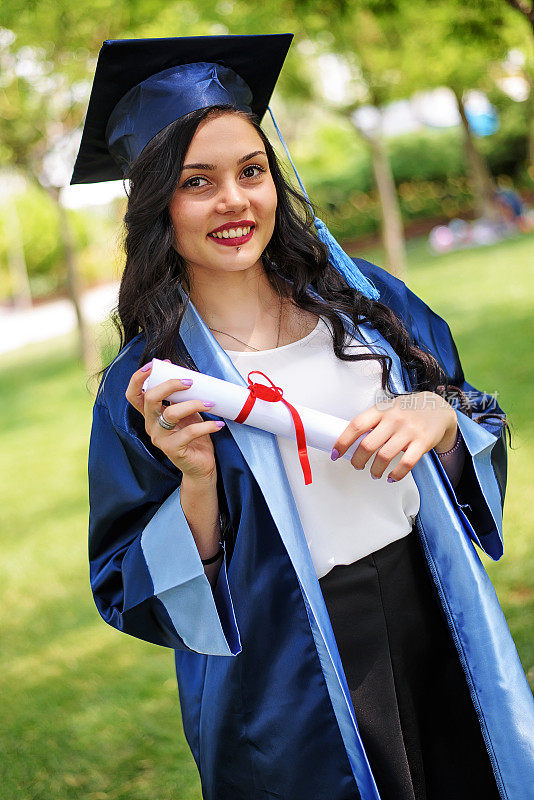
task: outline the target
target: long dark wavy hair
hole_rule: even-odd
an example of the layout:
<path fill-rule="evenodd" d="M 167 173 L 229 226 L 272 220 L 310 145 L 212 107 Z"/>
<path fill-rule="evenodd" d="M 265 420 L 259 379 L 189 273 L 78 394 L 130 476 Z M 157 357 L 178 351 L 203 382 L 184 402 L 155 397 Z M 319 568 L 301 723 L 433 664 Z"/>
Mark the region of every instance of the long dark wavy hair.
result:
<path fill-rule="evenodd" d="M 170 360 L 189 368 L 196 369 L 179 338 L 180 324 L 190 296 L 190 281 L 184 261 L 174 247 L 174 231 L 168 207 L 176 188 L 187 151 L 199 124 L 206 119 L 225 114 L 238 114 L 252 125 L 264 144 L 277 195 L 277 205 L 273 235 L 262 256 L 265 273 L 274 290 L 289 298 L 299 308 L 328 319 L 332 331 L 333 349 L 337 358 L 347 361 L 378 360 L 382 365 L 382 389 L 394 394 L 389 384 L 391 358 L 384 354 L 344 352 L 350 341 L 339 312 L 347 314 L 355 325 L 368 323 L 382 334 L 395 350 L 410 372 L 418 391 L 437 391 L 467 414 L 471 415 L 470 403 L 464 394 L 449 384 L 447 377 L 434 356 L 414 345 L 403 323 L 387 305 L 366 297 L 351 287 L 330 263 L 326 246 L 318 239 L 308 201 L 287 182 L 273 148 L 253 113 L 236 110 L 232 105 L 216 105 L 194 111 L 167 126 L 147 144 L 130 170 L 125 241 L 126 263 L 120 287 L 118 307 L 115 317 L 121 340 L 121 348 L 142 332 L 146 343 L 139 365 L 153 357 Z M 311 296 L 306 289 L 311 285 L 323 299 Z M 180 285 L 187 295 L 185 304 L 179 289 Z"/>

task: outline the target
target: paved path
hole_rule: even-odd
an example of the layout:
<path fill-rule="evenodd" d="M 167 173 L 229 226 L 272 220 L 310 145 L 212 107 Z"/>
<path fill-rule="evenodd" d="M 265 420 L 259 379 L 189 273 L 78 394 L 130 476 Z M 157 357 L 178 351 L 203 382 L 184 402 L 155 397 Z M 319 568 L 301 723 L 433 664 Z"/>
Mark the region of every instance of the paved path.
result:
<path fill-rule="evenodd" d="M 66 334 L 76 328 L 76 321 L 74 309 L 69 299 L 59 299 L 24 310 L 17 310 L 0 306 L 0 355 L 16 350 L 29 344 L 42 341 Z M 87 320 L 95 324 L 103 321 L 117 304 L 118 282 L 90 289 L 83 296 L 83 308 Z"/>

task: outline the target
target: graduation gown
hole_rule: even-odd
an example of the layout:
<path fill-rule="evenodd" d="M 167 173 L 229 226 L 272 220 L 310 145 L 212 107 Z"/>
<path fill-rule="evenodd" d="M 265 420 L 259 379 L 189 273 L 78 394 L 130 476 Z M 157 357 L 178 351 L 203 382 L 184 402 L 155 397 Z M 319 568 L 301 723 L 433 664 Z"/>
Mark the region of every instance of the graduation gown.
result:
<path fill-rule="evenodd" d="M 174 650 L 184 731 L 200 773 L 203 795 L 208 800 L 355 800 L 381 800 L 358 729 L 335 638 L 283 465 L 275 435 L 230 421 L 213 439 L 217 464 L 219 501 L 229 510 L 233 537 L 226 547 L 216 586 L 212 592 L 180 503 L 180 472 L 146 437 L 142 417 L 125 400 L 124 392 L 145 345 L 140 335 L 125 347 L 105 373 L 95 402 L 89 461 L 90 489 L 90 577 L 96 605 L 104 620 L 121 631 Z M 517 652 L 492 585 L 478 555 L 475 543 L 494 560 L 502 556 L 502 513 L 506 480 L 506 443 L 502 412 L 495 399 L 467 384 L 448 325 L 400 281 L 376 266 L 357 258 L 355 263 L 380 291 L 381 299 L 403 320 L 414 342 L 434 355 L 454 384 L 467 393 L 474 407 L 473 418 L 456 409 L 459 427 L 468 450 L 460 483 L 454 490 L 435 452 L 427 452 L 411 470 L 422 498 L 415 525 L 465 676 L 501 796 L 509 800 L 529 800 L 534 784 L 534 703 Z M 190 302 L 180 328 L 181 341 L 200 371 L 245 386 L 245 382 Z M 396 391 L 415 391 L 413 377 L 384 338 L 368 325 L 358 326 L 359 333 L 372 350 L 392 357 L 391 384 Z M 352 322 L 344 315 L 346 329 L 353 331 Z"/>

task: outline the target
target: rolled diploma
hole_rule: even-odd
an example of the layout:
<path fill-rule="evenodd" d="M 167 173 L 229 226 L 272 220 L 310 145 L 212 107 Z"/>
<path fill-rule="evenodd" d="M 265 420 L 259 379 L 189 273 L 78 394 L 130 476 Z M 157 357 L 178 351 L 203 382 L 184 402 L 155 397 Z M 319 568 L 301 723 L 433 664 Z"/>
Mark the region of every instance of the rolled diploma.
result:
<path fill-rule="evenodd" d="M 191 378 L 194 384 L 189 388 L 171 394 L 166 399 L 172 403 L 190 400 L 211 400 L 217 404 L 209 409 L 209 413 L 231 420 L 235 420 L 249 396 L 249 391 L 246 387 L 235 384 L 177 365 L 154 359 L 150 376 L 146 380 L 142 386 L 145 391 L 171 379 Z M 307 445 L 329 453 L 342 432 L 347 428 L 349 421 L 292 402 L 292 404 L 299 414 L 304 427 Z M 296 440 L 295 428 L 290 411 L 282 401 L 271 402 L 257 398 L 244 424 L 270 432 L 277 435 Z M 348 449 L 343 457 L 350 460 L 360 442 L 370 431 L 366 431 Z M 263 382 L 262 376 L 256 376 L 259 380 L 253 382 Z M 284 398 L 291 402 L 291 398 Z"/>

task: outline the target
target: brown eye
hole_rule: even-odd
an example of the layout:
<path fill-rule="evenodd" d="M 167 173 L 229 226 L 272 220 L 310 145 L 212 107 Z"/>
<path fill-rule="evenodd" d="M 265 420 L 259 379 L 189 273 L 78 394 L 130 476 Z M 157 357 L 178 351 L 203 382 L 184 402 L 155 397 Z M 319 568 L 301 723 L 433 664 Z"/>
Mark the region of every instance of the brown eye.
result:
<path fill-rule="evenodd" d="M 197 188 L 201 185 L 197 182 L 200 181 L 206 180 L 207 179 L 200 177 L 202 176 L 193 176 L 186 181 L 182 184 L 182 188 L 186 188 L 190 187 L 193 188 Z"/>
<path fill-rule="evenodd" d="M 247 170 L 252 170 L 257 169 L 261 173 L 265 172 L 265 169 L 257 165 L 250 165 L 246 167 L 245 167 L 243 171 L 243 175 Z M 250 178 L 253 177 L 257 177 L 257 175 L 251 174 L 247 175 L 244 176 Z"/>

